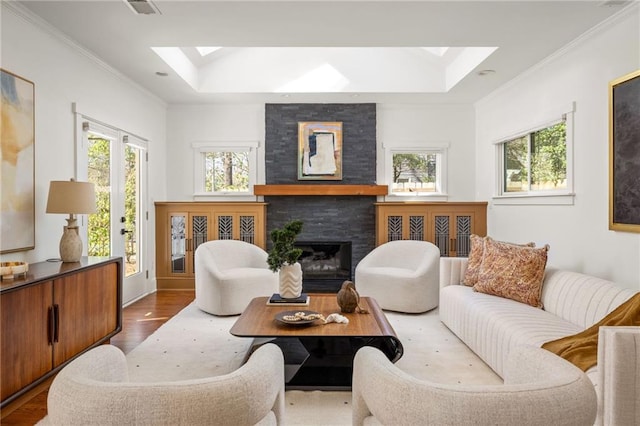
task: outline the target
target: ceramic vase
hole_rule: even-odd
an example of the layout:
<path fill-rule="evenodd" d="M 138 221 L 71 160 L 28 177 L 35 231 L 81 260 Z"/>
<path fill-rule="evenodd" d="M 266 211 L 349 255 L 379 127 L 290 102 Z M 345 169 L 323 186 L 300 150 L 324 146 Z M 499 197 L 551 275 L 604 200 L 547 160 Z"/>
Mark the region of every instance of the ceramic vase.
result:
<path fill-rule="evenodd" d="M 340 289 L 337 294 L 337 303 L 340 308 L 342 313 L 353 313 L 358 306 L 359 300 L 359 296 L 352 281 L 344 281 Z"/>
<path fill-rule="evenodd" d="M 300 297 L 302 290 L 302 269 L 300 263 L 297 262 L 291 265 L 286 264 L 281 267 L 279 271 L 279 293 L 282 298 L 295 298 Z"/>

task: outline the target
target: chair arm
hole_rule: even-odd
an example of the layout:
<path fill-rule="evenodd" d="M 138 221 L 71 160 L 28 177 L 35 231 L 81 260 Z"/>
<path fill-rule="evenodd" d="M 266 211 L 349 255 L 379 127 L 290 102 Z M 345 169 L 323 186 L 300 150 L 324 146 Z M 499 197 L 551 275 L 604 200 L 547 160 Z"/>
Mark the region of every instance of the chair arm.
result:
<path fill-rule="evenodd" d="M 86 352 L 67 365 L 59 374 L 61 376 L 90 376 L 93 380 L 105 382 L 123 383 L 129 381 L 128 367 L 125 355 L 118 347 L 111 345 L 100 345 Z"/>
<path fill-rule="evenodd" d="M 440 272 L 439 279 L 441 288 L 451 285 L 461 285 L 464 278 L 468 263 L 468 258 L 464 257 L 440 257 Z"/>
<path fill-rule="evenodd" d="M 49 392 L 48 411 L 48 423 L 56 425 L 73 425 L 99 424 L 111 425 L 136 424 L 171 425 L 179 424 L 200 425 L 254 425 L 273 413 L 278 423 L 282 423 L 284 412 L 284 363 L 281 350 L 273 344 L 266 344 L 255 351 L 246 364 L 231 373 L 221 376 L 171 382 L 143 383 L 115 383 L 96 380 L 91 373 L 77 377 L 72 369 L 65 375 L 65 368 L 54 381 Z"/>
<path fill-rule="evenodd" d="M 577 367 L 569 362 L 549 351 L 532 345 L 521 344 L 514 347 L 509 351 L 504 371 L 504 381 L 505 385 L 516 385 L 526 383 L 549 383 L 555 381 L 574 381 L 582 379 L 588 380 L 588 377 Z"/>
<path fill-rule="evenodd" d="M 199 275 L 202 281 L 208 281 L 210 276 L 220 276 L 221 272 L 222 272 L 218 265 L 214 255 L 209 247 L 205 244 L 200 245 L 196 250 L 194 259 L 195 269 L 195 277 L 197 281 Z"/>
<path fill-rule="evenodd" d="M 545 375 L 547 379 L 531 383 L 496 385 L 448 385 L 416 379 L 403 372 L 393 364 L 376 348 L 364 347 L 358 351 L 354 360 L 354 367 L 352 391 L 353 404 L 352 425 L 363 425 L 368 416 L 374 416 L 377 421 L 384 424 L 421 425 L 507 425 L 522 424 L 524 418 L 528 426 L 577 425 L 593 424 L 596 416 L 596 396 L 592 384 L 582 371 L 573 369 L 563 359 L 558 358 L 565 369 L 561 376 L 564 381 Z M 537 365 L 539 376 L 544 370 L 544 366 Z M 528 350 L 542 351 L 532 347 Z M 574 372 L 576 380 L 571 379 Z"/>
<path fill-rule="evenodd" d="M 599 327 L 597 364 L 600 389 L 598 393 L 600 412 L 603 417 L 598 419 L 597 424 L 612 425 L 635 425 L 640 417 L 640 327 L 610 326 Z"/>

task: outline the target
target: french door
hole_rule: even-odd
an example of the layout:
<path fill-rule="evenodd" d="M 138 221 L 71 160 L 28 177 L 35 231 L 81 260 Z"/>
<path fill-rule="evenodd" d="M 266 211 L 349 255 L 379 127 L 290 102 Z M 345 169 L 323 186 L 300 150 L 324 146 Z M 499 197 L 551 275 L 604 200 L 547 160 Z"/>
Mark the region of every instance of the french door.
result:
<path fill-rule="evenodd" d="M 125 132 L 87 120 L 82 123 L 83 142 L 86 161 L 86 180 L 95 184 L 97 212 L 88 216 L 87 233 L 87 255 L 92 256 L 121 256 L 124 260 L 123 302 L 127 303 L 140 297 L 147 293 L 147 253 L 146 249 L 147 197 L 147 142 Z"/>

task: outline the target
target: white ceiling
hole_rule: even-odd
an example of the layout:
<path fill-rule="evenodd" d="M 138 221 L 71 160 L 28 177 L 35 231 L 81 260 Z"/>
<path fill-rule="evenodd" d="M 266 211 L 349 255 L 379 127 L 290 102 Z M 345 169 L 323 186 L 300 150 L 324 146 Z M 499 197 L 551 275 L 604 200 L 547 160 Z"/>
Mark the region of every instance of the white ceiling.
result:
<path fill-rule="evenodd" d="M 17 2 L 123 74 L 168 103 L 243 102 L 454 102 L 474 102 L 526 70 L 622 9 L 598 0 L 543 1 L 454 1 L 415 0 L 411 1 L 322 1 L 300 0 L 279 1 L 155 0 L 161 14 L 136 16 L 122 0 L 88 1 L 28 1 Z M 383 73 L 380 66 L 361 58 L 352 77 L 378 84 L 354 86 L 341 92 L 305 94 L 276 92 L 259 84 L 243 85 L 230 80 L 224 85 L 209 84 L 206 93 L 194 90 L 153 51 L 151 47 L 192 47 L 197 46 L 222 46 L 228 48 L 290 47 L 301 48 L 323 48 L 348 47 L 352 48 L 475 47 L 498 47 L 494 52 L 447 92 L 435 93 L 424 84 L 422 89 L 400 90 L 398 85 L 383 82 L 417 81 L 423 73 L 410 61 L 398 60 Z M 282 76 L 287 64 L 284 60 L 254 64 L 240 61 L 224 63 L 224 50 L 213 54 L 221 69 L 223 65 L 230 69 L 226 76 L 237 74 L 249 82 L 266 81 L 268 75 Z M 494 69 L 495 73 L 480 77 L 477 72 L 484 69 Z M 216 62 L 202 60 L 202 66 L 216 68 Z M 169 73 L 166 77 L 156 76 L 157 71 Z"/>

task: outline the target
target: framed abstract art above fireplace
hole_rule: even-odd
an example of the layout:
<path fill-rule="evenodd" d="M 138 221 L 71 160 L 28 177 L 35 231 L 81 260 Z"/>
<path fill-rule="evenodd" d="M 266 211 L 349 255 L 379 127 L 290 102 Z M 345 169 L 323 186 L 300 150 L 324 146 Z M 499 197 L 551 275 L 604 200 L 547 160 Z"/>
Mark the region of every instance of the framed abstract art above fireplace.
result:
<path fill-rule="evenodd" d="M 0 170 L 1 174 L 0 193 L 0 253 L 29 250 L 35 248 L 35 214 L 34 145 L 35 141 L 34 112 L 35 91 L 34 83 L 5 70 L 0 70 L 1 88 L 1 111 L 2 115 L 1 138 L 1 160 Z"/>
<path fill-rule="evenodd" d="M 609 212 L 609 229 L 617 231 L 640 232 L 640 85 L 640 69 L 613 81 L 609 85 Z"/>
<path fill-rule="evenodd" d="M 342 122 L 298 122 L 298 180 L 342 180 Z"/>

